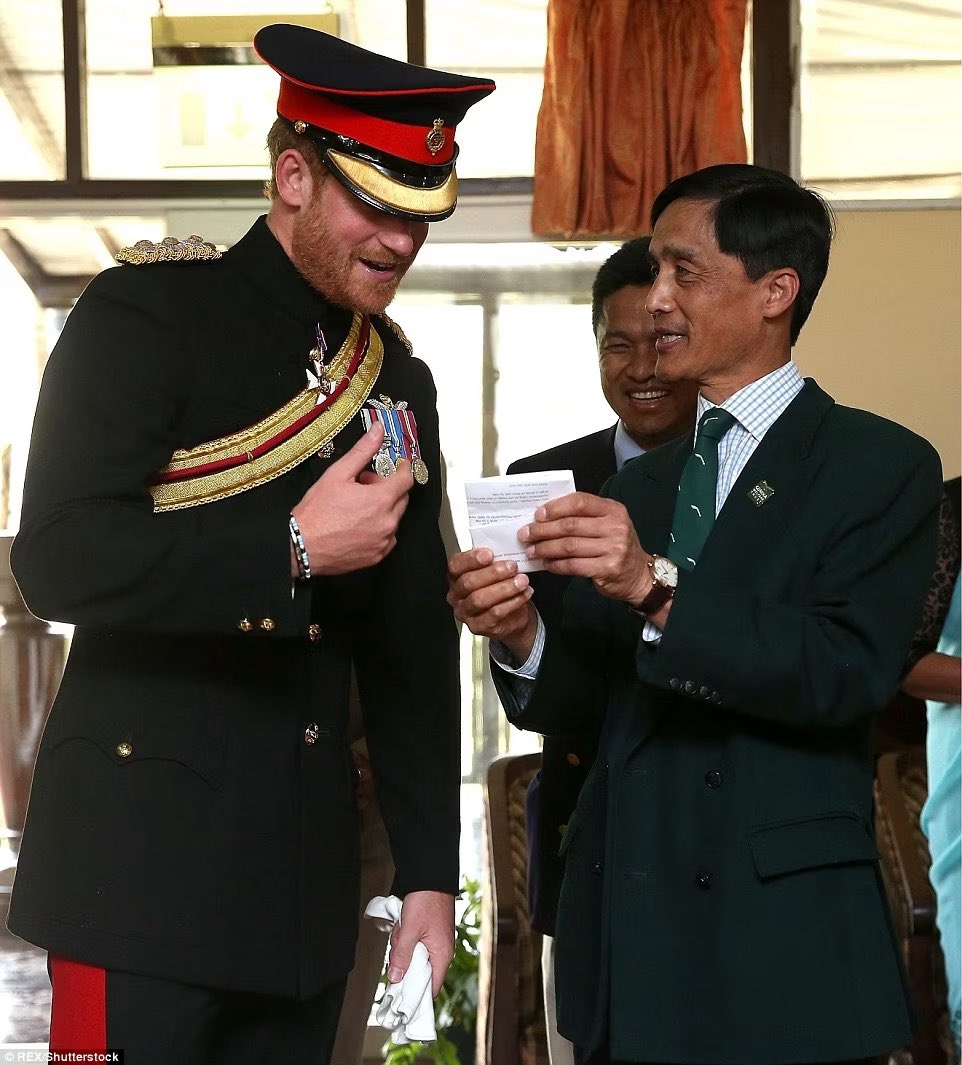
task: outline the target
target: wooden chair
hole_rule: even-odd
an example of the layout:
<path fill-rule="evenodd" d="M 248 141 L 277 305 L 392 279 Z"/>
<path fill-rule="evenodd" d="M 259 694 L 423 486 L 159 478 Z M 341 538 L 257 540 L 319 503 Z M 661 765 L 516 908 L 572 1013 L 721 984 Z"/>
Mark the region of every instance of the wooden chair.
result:
<path fill-rule="evenodd" d="M 881 870 L 901 947 L 919 1023 L 911 1044 L 896 1059 L 914 1065 L 950 1065 L 954 1058 L 948 1026 L 944 964 L 935 922 L 936 898 L 928 877 L 931 862 L 927 842 L 920 826 L 920 813 L 928 793 L 924 747 L 917 746 L 888 753 L 879 758 L 875 779 L 876 833 L 881 859 Z"/>
<path fill-rule="evenodd" d="M 482 928 L 476 1065 L 548 1065 L 541 970 L 541 935 L 529 926 L 527 904 L 527 857 L 525 803 L 528 784 L 540 766 L 540 753 L 499 757 L 488 768 L 484 794 L 485 850 L 483 868 Z"/>

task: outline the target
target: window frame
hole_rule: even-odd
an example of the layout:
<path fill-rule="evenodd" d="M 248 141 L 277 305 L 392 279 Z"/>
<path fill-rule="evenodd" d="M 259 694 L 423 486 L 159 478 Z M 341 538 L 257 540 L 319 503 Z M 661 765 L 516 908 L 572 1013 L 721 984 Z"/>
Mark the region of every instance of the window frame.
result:
<path fill-rule="evenodd" d="M 7 201 L 117 201 L 148 200 L 158 204 L 207 199 L 238 201 L 259 199 L 262 187 L 260 181 L 223 179 L 139 180 L 92 179 L 88 176 L 86 142 L 87 117 L 86 0 L 62 0 L 65 119 L 65 177 L 61 180 L 0 180 L 0 205 Z M 751 63 L 753 88 L 754 162 L 792 173 L 792 109 L 797 61 L 798 0 L 766 0 L 751 4 Z M 511 195 L 531 195 L 533 184 L 531 176 L 465 179 L 460 182 L 461 196 L 484 198 Z M 407 61 L 424 65 L 426 52 L 426 0 L 406 0 Z"/>

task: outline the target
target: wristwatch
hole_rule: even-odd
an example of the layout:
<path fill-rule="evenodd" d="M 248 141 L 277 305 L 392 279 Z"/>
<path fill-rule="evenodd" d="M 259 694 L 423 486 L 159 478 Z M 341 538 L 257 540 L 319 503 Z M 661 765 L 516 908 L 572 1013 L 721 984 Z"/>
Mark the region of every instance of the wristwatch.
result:
<path fill-rule="evenodd" d="M 630 606 L 633 611 L 646 617 L 655 612 L 673 597 L 678 583 L 678 569 L 674 562 L 662 556 L 652 555 L 647 563 L 652 579 L 652 587 L 643 599 L 638 603 Z"/>

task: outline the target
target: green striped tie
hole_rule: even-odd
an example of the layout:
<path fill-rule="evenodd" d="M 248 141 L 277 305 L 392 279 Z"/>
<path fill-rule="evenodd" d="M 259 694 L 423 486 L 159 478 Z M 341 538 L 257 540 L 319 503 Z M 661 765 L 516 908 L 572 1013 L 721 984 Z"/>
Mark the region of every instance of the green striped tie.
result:
<path fill-rule="evenodd" d="M 715 521 L 715 505 L 718 470 L 718 449 L 720 440 L 736 421 L 734 416 L 719 406 L 707 410 L 699 421 L 694 448 L 682 471 L 674 516 L 668 557 L 683 569 L 693 569 Z"/>

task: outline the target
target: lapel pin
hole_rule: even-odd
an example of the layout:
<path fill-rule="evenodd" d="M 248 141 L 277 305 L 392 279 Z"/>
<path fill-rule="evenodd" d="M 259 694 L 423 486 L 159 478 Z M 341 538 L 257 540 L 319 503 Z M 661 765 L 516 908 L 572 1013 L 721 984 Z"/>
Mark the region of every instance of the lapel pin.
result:
<path fill-rule="evenodd" d="M 762 481 L 752 488 L 748 494 L 749 499 L 753 502 L 756 507 L 760 507 L 770 499 L 774 494 L 774 489 L 763 479 Z"/>

